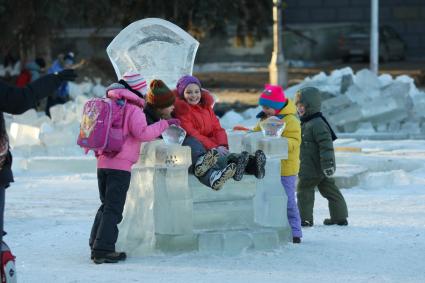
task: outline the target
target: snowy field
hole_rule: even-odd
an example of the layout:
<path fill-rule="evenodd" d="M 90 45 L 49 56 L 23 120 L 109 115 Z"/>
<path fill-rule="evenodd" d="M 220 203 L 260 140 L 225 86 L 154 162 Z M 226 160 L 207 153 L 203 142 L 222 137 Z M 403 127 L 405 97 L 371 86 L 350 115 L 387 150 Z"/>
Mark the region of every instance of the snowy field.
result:
<path fill-rule="evenodd" d="M 96 265 L 90 261 L 88 239 L 92 221 L 98 206 L 98 197 L 95 172 L 85 174 L 63 175 L 56 174 L 42 175 L 18 173 L 14 184 L 7 192 L 5 229 L 9 232 L 5 239 L 17 257 L 18 282 L 40 283 L 53 282 L 254 282 L 425 282 L 425 168 L 419 165 L 383 172 L 369 172 L 358 187 L 342 190 L 348 204 L 350 217 L 348 227 L 326 227 L 322 225 L 323 218 L 328 217 L 327 203 L 316 193 L 315 226 L 304 230 L 303 242 L 299 246 L 289 243 L 273 251 L 248 251 L 233 257 L 203 255 L 195 253 L 177 254 L 159 254 L 129 259 L 122 263 Z M 407 164 L 414 160 L 418 164 L 425 164 L 425 141 L 361 141 L 339 140 L 337 145 L 361 147 L 364 153 L 350 153 L 367 164 L 370 157 L 379 156 L 390 156 L 395 164 Z"/>

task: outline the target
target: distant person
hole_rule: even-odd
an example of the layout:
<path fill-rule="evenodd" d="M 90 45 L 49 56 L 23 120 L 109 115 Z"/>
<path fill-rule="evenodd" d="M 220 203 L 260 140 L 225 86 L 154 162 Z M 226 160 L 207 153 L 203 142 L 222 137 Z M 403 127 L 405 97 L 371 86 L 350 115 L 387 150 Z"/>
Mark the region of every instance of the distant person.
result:
<path fill-rule="evenodd" d="M 174 116 L 180 120 L 182 128 L 186 130 L 188 137 L 184 140 L 183 145 L 190 146 L 192 155 L 192 165 L 190 170 L 198 179 L 203 184 L 215 190 L 220 190 L 227 180 L 232 178 L 237 181 L 241 180 L 246 171 L 252 171 L 255 176 L 259 179 L 264 178 L 265 170 L 266 157 L 263 151 L 259 150 L 252 157 L 246 151 L 239 154 L 229 152 L 227 136 L 226 132 L 222 127 L 212 108 L 214 100 L 211 94 L 207 90 L 202 89 L 200 81 L 196 77 L 187 75 L 180 78 L 176 86 L 177 96 L 175 104 Z"/>
<path fill-rule="evenodd" d="M 69 101 L 69 86 L 68 82 L 63 82 L 59 87 L 56 92 L 48 97 L 45 111 L 46 115 L 50 117 L 50 107 L 59 104 L 63 104 Z M 69 52 L 65 55 L 59 54 L 57 59 L 52 63 L 52 66 L 48 69 L 48 73 L 51 74 L 57 73 L 65 69 L 74 68 L 75 59 L 73 52 Z"/>
<path fill-rule="evenodd" d="M 22 88 L 17 87 L 0 81 L 0 243 L 3 235 L 3 226 L 5 199 L 5 189 L 14 181 L 11 168 L 12 166 L 12 160 L 3 112 L 13 114 L 21 114 L 30 109 L 35 107 L 37 101 L 47 96 L 55 91 L 60 84 L 67 81 L 74 81 L 77 75 L 73 69 L 66 69 L 56 74 L 52 74 L 44 76 L 30 83 L 26 86 Z"/>
<path fill-rule="evenodd" d="M 26 65 L 21 71 L 18 77 L 17 76 L 16 85 L 19 87 L 23 87 L 27 85 L 29 83 L 34 81 L 38 79 L 45 73 L 45 69 L 46 65 L 45 60 L 42 58 L 36 58 L 35 60 L 28 63 Z"/>
<path fill-rule="evenodd" d="M 262 111 L 257 116 L 261 121 L 270 117 L 276 117 L 284 121 L 286 125 L 282 134 L 288 141 L 288 159 L 281 161 L 281 182 L 285 190 L 287 197 L 287 213 L 288 221 L 291 227 L 293 239 L 293 243 L 300 243 L 302 235 L 300 215 L 296 200 L 295 191 L 297 176 L 299 171 L 300 163 L 299 154 L 300 156 L 301 131 L 300 122 L 296 116 L 297 110 L 294 103 L 290 99 L 286 98 L 281 86 L 275 85 L 267 85 L 259 97 L 259 103 L 262 107 Z M 256 131 L 262 131 L 259 123 L 253 130 Z"/>
<path fill-rule="evenodd" d="M 131 170 L 132 165 L 136 163 L 139 158 L 141 143 L 151 141 L 159 137 L 163 131 L 169 127 L 169 125 L 174 124 L 176 120 L 161 120 L 148 126 L 143 110 L 145 103 L 142 97 L 146 94 L 146 82 L 141 75 L 137 75 L 139 81 L 145 84 L 144 88 L 140 85 L 129 82 L 131 86 L 124 81 L 110 85 L 106 91 L 106 96 L 113 100 L 117 104 L 125 103 L 123 117 L 123 135 L 125 138 L 124 143 L 119 152 L 113 154 L 107 153 L 96 153 L 97 163 L 97 173 L 99 194 L 101 203 L 94 220 L 90 235 L 89 243 L 91 250 L 91 257 L 95 264 L 108 263 L 115 263 L 126 259 L 126 252 L 116 252 L 115 247 L 119 232 L 117 226 L 121 221 L 127 193 L 130 184 Z"/>
<path fill-rule="evenodd" d="M 18 74 L 19 70 L 17 70 L 20 63 L 19 57 L 15 57 L 9 50 L 4 57 L 3 59 L 4 75 L 4 81 L 11 83 L 15 83 L 15 78 Z"/>
<path fill-rule="evenodd" d="M 323 225 L 338 225 L 343 226 L 348 225 L 347 219 L 348 215 L 347 206 L 344 198 L 332 177 L 336 169 L 335 157 L 333 143 L 336 138 L 336 136 L 329 124 L 320 111 L 321 107 L 320 90 L 314 87 L 306 87 L 301 89 L 296 93 L 295 102 L 301 121 L 302 139 L 300 155 L 301 162 L 297 190 L 297 196 L 301 219 L 301 225 L 305 227 L 313 226 L 313 211 L 315 194 L 316 185 L 321 195 L 327 199 L 330 214 L 330 218 L 325 219 Z"/>

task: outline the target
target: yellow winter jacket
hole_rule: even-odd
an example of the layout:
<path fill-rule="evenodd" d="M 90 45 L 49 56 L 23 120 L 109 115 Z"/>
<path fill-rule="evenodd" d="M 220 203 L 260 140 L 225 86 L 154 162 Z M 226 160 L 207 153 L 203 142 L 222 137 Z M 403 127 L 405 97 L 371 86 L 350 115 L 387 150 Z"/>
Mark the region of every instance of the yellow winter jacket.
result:
<path fill-rule="evenodd" d="M 282 117 L 282 119 L 286 124 L 282 137 L 287 138 L 288 142 L 288 160 L 281 160 L 281 176 L 290 176 L 297 175 L 299 171 L 300 165 L 300 155 L 301 133 L 301 129 L 300 122 L 296 115 L 297 112 L 295 104 L 288 98 L 288 104 L 275 116 Z M 259 121 L 253 130 L 256 131 L 261 131 Z"/>

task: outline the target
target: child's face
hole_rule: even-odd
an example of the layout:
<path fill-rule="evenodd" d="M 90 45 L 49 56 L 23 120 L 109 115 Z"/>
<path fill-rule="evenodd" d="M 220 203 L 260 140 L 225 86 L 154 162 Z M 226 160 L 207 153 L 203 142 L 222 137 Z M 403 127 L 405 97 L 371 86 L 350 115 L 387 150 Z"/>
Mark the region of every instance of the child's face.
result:
<path fill-rule="evenodd" d="M 297 111 L 300 117 L 302 117 L 305 113 L 305 106 L 301 103 L 297 103 Z"/>
<path fill-rule="evenodd" d="M 184 97 L 187 102 L 192 105 L 196 105 L 200 102 L 201 98 L 201 92 L 200 87 L 196 84 L 190 84 L 185 88 L 184 93 Z"/>
<path fill-rule="evenodd" d="M 170 107 L 158 109 L 159 116 L 164 119 L 170 119 L 171 117 L 171 113 L 172 113 L 174 109 L 174 105 L 170 105 L 172 106 L 168 106 Z"/>
<path fill-rule="evenodd" d="M 267 106 L 262 106 L 262 109 L 264 113 L 265 113 L 267 117 L 275 116 L 276 114 L 276 113 L 275 109 L 271 108 Z"/>

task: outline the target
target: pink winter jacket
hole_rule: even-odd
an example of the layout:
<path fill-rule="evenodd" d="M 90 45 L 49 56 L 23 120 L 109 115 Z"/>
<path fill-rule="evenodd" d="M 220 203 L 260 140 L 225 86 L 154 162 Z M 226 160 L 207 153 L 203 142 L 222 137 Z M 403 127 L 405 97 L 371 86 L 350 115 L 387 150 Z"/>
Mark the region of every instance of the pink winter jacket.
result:
<path fill-rule="evenodd" d="M 124 143 L 120 152 L 113 157 L 109 157 L 102 154 L 97 157 L 97 168 L 131 171 L 131 166 L 137 162 L 140 152 L 141 143 L 151 141 L 159 137 L 164 130 L 168 128 L 168 124 L 165 120 L 161 120 L 153 124 L 148 126 L 145 115 L 142 109 L 145 103 L 145 101 L 127 89 L 112 89 L 107 91 L 107 97 L 114 99 L 120 99 L 124 98 L 127 102 L 125 108 L 123 126 L 123 132 L 125 139 Z"/>

